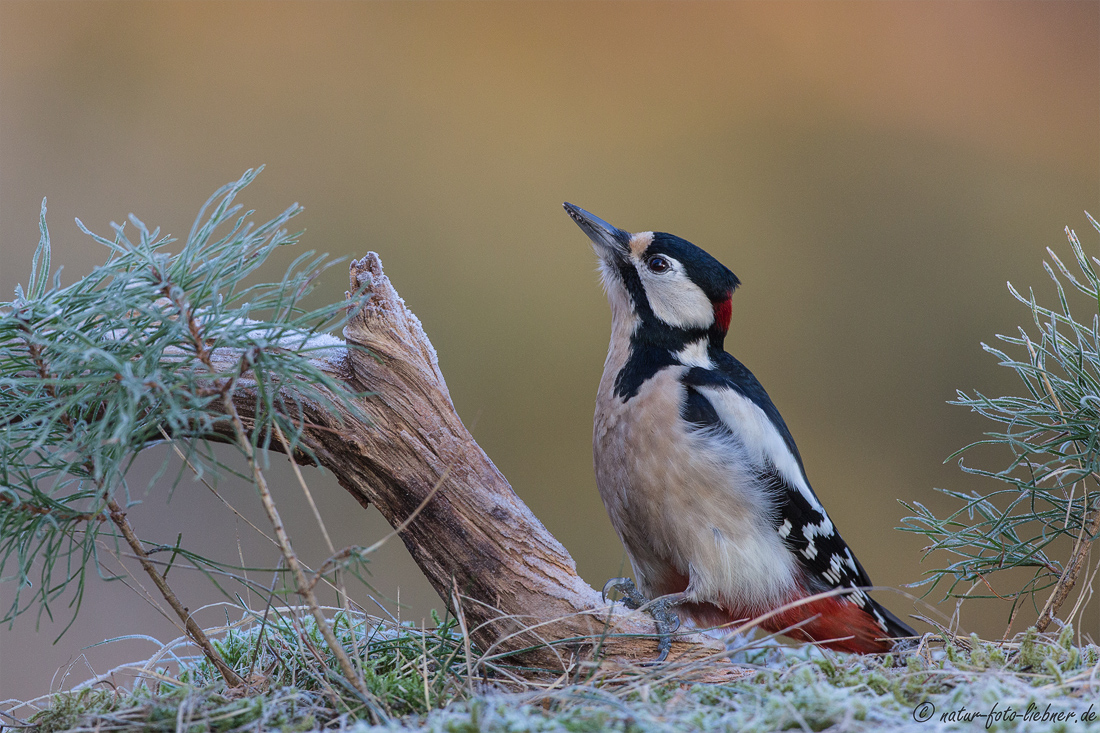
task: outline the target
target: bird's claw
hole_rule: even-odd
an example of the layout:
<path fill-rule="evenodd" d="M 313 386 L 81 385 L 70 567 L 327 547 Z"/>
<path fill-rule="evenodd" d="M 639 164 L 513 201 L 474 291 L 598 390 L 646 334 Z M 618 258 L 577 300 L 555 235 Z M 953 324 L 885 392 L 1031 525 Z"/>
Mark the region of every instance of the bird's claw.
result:
<path fill-rule="evenodd" d="M 655 660 L 646 664 L 658 664 L 665 661 L 671 648 L 672 634 L 678 630 L 681 622 L 673 608 L 684 601 L 680 593 L 649 600 L 640 593 L 631 578 L 611 578 L 603 587 L 602 596 L 605 603 L 610 590 L 618 591 L 622 596 L 621 602 L 628 608 L 648 613 L 654 620 L 658 637 L 658 654 Z"/>
<path fill-rule="evenodd" d="M 650 601 L 638 591 L 632 579 L 625 577 L 619 577 L 608 580 L 601 591 L 603 603 L 607 602 L 609 593 L 613 590 L 619 592 L 622 597 L 621 601 L 624 605 L 633 610 L 637 610 Z"/>

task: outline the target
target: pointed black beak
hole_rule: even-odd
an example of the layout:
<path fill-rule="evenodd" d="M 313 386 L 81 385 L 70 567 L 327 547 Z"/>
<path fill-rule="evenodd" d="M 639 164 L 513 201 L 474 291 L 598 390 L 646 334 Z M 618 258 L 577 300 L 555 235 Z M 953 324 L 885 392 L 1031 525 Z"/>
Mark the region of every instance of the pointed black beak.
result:
<path fill-rule="evenodd" d="M 614 260 L 620 260 L 629 253 L 630 234 L 618 228 L 574 205 L 567 202 L 562 206 L 570 216 L 586 234 L 590 239 L 598 255 L 602 258 L 610 258 Z"/>

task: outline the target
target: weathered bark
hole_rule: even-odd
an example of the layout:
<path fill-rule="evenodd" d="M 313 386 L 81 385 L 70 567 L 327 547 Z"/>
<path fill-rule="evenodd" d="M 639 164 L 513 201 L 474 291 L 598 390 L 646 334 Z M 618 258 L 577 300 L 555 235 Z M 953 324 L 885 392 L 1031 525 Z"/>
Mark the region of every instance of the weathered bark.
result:
<path fill-rule="evenodd" d="M 360 402 L 368 423 L 349 415 L 333 415 L 315 407 L 307 412 L 308 426 L 304 439 L 320 461 L 362 505 L 373 504 L 393 527 L 409 522 L 399 535 L 440 597 L 453 609 L 456 592 L 473 641 L 484 651 L 514 652 L 527 663 L 559 669 L 571 660 L 589 655 L 598 644 L 612 658 L 646 661 L 656 657 L 656 638 L 620 636 L 655 633 L 650 616 L 604 604 L 599 594 L 578 576 L 573 558 L 528 509 L 466 429 L 454 409 L 433 348 L 416 317 L 406 307 L 383 272 L 378 255 L 372 253 L 350 265 L 351 292 L 366 290 L 370 298 L 343 330 L 347 342 L 364 348 L 333 348 L 320 362 L 325 370 L 342 379 L 354 391 L 368 393 Z M 696 636 L 675 640 L 670 659 L 722 650 L 717 641 Z M 253 415 L 253 397 L 244 389 L 234 398 L 243 417 Z M 435 491 L 412 521 L 408 518 Z M 542 642 L 557 642 L 550 650 Z"/>

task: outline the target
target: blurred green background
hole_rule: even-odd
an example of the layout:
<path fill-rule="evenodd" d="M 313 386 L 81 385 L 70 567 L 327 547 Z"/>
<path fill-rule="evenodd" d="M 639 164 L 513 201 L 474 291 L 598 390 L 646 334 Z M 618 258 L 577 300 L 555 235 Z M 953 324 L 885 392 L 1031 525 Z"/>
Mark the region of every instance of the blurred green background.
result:
<path fill-rule="evenodd" d="M 943 460 L 986 428 L 980 419 L 945 403 L 957 389 L 1015 390 L 1014 378 L 978 347 L 1029 317 L 1004 289 L 1006 280 L 1050 298 L 1052 290 L 1040 265 L 1046 245 L 1065 253 L 1064 226 L 1076 228 L 1094 252 L 1098 241 L 1082 212 L 1100 210 L 1100 9 L 1096 2 L 365 3 L 345 2 L 5 2 L 0 19 L 0 299 L 27 280 L 41 198 L 47 196 L 57 265 L 66 284 L 105 258 L 104 249 L 76 231 L 74 216 L 101 233 L 130 213 L 182 237 L 207 195 L 251 166 L 268 166 L 242 200 L 265 218 L 301 201 L 305 247 L 346 257 L 378 250 L 390 277 L 433 340 L 459 414 L 523 499 L 572 553 L 584 578 L 597 587 L 624 568 L 624 555 L 600 504 L 590 468 L 591 413 L 609 331 L 609 317 L 587 240 L 559 207 L 567 199 L 626 229 L 670 231 L 705 247 L 742 278 L 727 348 L 757 373 L 788 420 L 820 497 L 876 583 L 898 587 L 921 577 L 920 539 L 896 531 L 905 498 L 945 509 L 933 486 L 969 490 L 979 485 Z M 179 634 L 158 612 L 120 585 L 93 582 L 75 626 L 55 645 L 68 611 L 58 605 L 54 622 L 29 615 L 0 630 L 0 698 L 38 695 L 63 682 L 53 672 L 76 659 L 76 679 L 153 653 L 153 641 L 136 639 L 81 651 L 104 638 L 145 634 L 165 641 Z M 274 565 L 276 554 L 223 514 L 205 489 L 186 480 L 167 503 L 156 493 L 130 513 L 142 536 L 170 544 L 181 531 L 185 543 L 232 561 L 239 539 L 252 562 Z M 398 542 L 388 544 L 371 566 L 377 597 L 401 598 L 401 618 L 418 622 L 440 604 Z M 369 544 L 389 529 L 374 512 L 361 510 L 328 476 L 308 475 L 335 543 Z M 283 458 L 272 458 L 279 500 L 301 554 L 317 564 L 328 554 Z M 1000 637 L 1009 607 L 996 601 L 963 606 L 963 628 Z M 201 580 L 173 570 L 190 608 L 217 599 Z M 326 274 L 318 297 L 340 299 L 347 284 L 343 265 Z M 878 594 L 899 615 L 915 611 L 901 595 Z M 227 487 L 229 497 L 244 508 L 255 504 L 249 492 Z M 279 276 L 293 251 L 269 265 L 267 276 Z M 1085 630 L 1100 638 L 1096 613 Z M 225 619 L 212 608 L 199 621 Z"/>

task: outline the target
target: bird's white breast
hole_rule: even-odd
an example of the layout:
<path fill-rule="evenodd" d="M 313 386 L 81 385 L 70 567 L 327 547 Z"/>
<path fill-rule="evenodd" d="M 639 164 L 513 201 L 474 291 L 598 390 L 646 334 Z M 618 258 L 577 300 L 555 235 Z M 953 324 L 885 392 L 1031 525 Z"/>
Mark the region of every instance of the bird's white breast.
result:
<path fill-rule="evenodd" d="M 694 429 L 679 416 L 686 389 L 679 380 L 686 366 L 667 367 L 643 383 L 636 395 L 625 401 L 614 394 L 615 378 L 629 356 L 611 349 L 597 400 L 594 447 L 597 483 L 606 508 L 629 553 L 640 588 L 647 595 L 669 591 L 661 587 L 670 569 L 689 579 L 688 592 L 692 600 L 715 602 L 730 608 L 767 610 L 789 598 L 795 587 L 795 562 L 776 531 L 773 522 L 773 503 L 749 462 L 752 450 L 718 431 Z"/>

